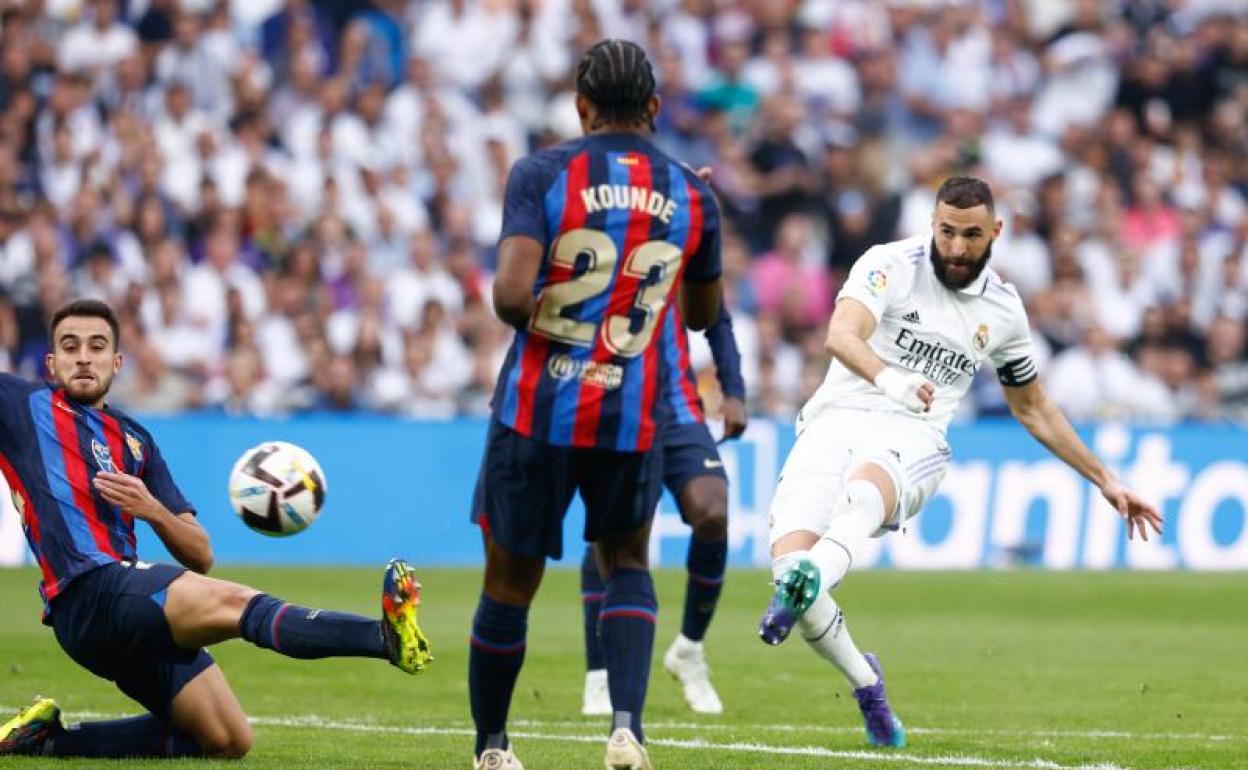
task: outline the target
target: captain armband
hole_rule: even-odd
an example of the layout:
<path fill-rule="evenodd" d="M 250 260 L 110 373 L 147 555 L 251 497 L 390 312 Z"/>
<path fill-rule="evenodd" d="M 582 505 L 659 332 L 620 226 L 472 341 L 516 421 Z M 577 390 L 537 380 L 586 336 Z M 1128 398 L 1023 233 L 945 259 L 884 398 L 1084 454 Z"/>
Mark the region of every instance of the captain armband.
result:
<path fill-rule="evenodd" d="M 1009 362 L 996 370 L 1001 384 L 1008 387 L 1020 387 L 1029 383 L 1037 377 L 1038 371 L 1031 357 L 1024 357 Z"/>

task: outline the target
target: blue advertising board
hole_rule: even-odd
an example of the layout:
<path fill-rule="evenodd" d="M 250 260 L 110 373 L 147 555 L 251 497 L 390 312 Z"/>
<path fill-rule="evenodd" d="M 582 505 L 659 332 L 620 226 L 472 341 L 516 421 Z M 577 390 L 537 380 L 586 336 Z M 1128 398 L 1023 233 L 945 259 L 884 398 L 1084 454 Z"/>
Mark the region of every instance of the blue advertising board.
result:
<path fill-rule="evenodd" d="M 211 534 L 219 564 L 371 564 L 400 554 L 423 565 L 473 565 L 481 562 L 480 534 L 467 518 L 486 428 L 484 421 L 412 422 L 375 416 L 305 417 L 283 421 L 238 420 L 194 415 L 146 420 L 185 494 L 198 508 L 201 521 Z M 1166 534 L 1150 543 L 1127 543 L 1121 520 L 1089 485 L 1044 450 L 1017 424 L 1006 421 L 953 426 L 948 437 L 955 457 L 939 493 L 903 531 L 872 542 L 861 568 L 962 569 L 1032 566 L 1055 569 L 1248 569 L 1248 429 L 1232 426 L 1180 426 L 1156 429 L 1110 424 L 1084 428 L 1083 436 L 1126 482 L 1165 509 Z M 272 439 L 296 442 L 317 456 L 328 478 L 328 498 L 319 520 L 309 530 L 289 538 L 268 538 L 248 530 L 230 509 L 226 492 L 228 472 L 237 457 L 250 446 Z M 767 565 L 767 509 L 781 464 L 794 439 L 789 425 L 756 419 L 743 439 L 721 447 L 730 480 L 730 561 L 735 566 Z M 658 564 L 682 565 L 688 533 L 670 496 L 663 497 L 651 549 Z M 20 531 L 11 509 L 0 515 L 0 563 L 24 559 Z M 577 502 L 565 523 L 565 551 L 575 562 L 583 517 Z M 149 560 L 168 558 L 149 530 L 140 524 L 140 554 Z"/>

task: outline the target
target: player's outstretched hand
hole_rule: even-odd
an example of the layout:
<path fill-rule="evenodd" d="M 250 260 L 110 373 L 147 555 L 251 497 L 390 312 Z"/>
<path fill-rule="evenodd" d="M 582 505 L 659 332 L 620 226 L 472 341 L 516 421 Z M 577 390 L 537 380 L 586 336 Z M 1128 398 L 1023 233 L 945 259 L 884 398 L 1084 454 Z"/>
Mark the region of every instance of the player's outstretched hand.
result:
<path fill-rule="evenodd" d="M 1116 481 L 1111 480 L 1101 490 L 1104 497 L 1123 517 L 1127 524 L 1128 538 L 1133 539 L 1137 530 L 1144 542 L 1149 540 L 1146 523 L 1158 534 L 1162 534 L 1162 516 L 1153 506 L 1145 501 L 1137 494 Z"/>
<path fill-rule="evenodd" d="M 106 501 L 121 508 L 125 512 L 136 518 L 149 522 L 165 510 L 162 504 L 157 501 L 140 478 L 126 474 L 119 474 L 100 471 L 94 478 L 94 486 Z"/>
<path fill-rule="evenodd" d="M 724 439 L 734 439 L 740 437 L 744 432 L 748 424 L 748 414 L 744 403 L 741 399 L 734 396 L 728 396 L 723 399 L 721 407 L 723 421 Z"/>

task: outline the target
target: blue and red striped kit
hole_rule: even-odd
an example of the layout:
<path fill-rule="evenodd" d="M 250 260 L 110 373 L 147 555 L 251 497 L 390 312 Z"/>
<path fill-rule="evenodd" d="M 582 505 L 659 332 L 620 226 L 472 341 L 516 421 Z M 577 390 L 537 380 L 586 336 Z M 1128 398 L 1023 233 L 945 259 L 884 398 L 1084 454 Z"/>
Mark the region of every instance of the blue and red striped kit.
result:
<path fill-rule="evenodd" d="M 150 434 L 130 417 L 110 408 L 98 409 L 75 402 L 61 390 L 0 373 L 0 469 L 8 485 L 32 551 L 42 572 L 41 595 L 49 602 L 76 577 L 100 565 L 137 558 L 133 517 L 106 501 L 91 485 L 95 474 L 102 470 L 142 477 L 152 495 L 173 513 L 194 512 L 173 481 Z"/>
<path fill-rule="evenodd" d="M 535 239 L 547 249 L 534 291 L 539 303 L 532 323 L 518 331 L 501 371 L 494 401 L 495 417 L 516 432 L 554 445 L 645 452 L 652 446 L 668 398 L 680 394 L 687 410 L 699 408 L 684 374 L 687 349 L 674 301 L 683 281 L 709 282 L 719 276 L 719 212 L 709 190 L 687 167 L 674 161 L 642 137 L 632 134 L 589 135 L 519 160 L 508 182 L 502 238 L 521 235 Z"/>

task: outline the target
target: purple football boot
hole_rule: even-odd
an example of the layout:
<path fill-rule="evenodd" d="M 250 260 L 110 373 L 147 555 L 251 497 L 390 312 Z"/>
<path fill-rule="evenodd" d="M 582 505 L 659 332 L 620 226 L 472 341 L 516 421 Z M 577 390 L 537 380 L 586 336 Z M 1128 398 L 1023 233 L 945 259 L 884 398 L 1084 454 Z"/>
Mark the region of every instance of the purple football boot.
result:
<path fill-rule="evenodd" d="M 768 645 L 777 645 L 785 640 L 798 620 L 813 604 L 818 596 L 821 581 L 819 568 L 809 559 L 802 559 L 777 580 L 775 593 L 759 624 L 759 636 Z"/>
<path fill-rule="evenodd" d="M 865 658 L 872 669 L 880 678 L 876 684 L 855 689 L 854 694 L 864 718 L 865 727 L 869 743 L 874 746 L 901 748 L 905 747 L 905 732 L 902 723 L 889 706 L 881 667 L 876 656 L 871 653 L 864 653 Z"/>

